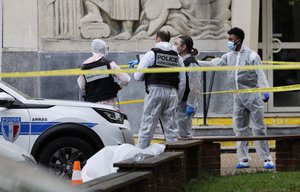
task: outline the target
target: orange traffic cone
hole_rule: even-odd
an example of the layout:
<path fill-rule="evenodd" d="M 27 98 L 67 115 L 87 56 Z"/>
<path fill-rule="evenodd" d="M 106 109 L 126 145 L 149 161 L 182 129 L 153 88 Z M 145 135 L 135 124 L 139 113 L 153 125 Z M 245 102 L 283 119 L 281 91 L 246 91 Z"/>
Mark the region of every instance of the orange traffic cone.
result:
<path fill-rule="evenodd" d="M 84 181 L 82 181 L 81 170 L 80 161 L 75 161 L 73 167 L 72 179 L 71 183 L 74 184 L 80 184 Z"/>

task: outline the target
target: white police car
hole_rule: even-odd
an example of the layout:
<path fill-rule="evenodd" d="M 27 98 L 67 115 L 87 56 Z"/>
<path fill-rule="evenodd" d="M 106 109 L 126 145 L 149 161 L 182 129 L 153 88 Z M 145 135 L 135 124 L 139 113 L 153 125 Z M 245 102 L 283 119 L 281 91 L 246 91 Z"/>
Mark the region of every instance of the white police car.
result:
<path fill-rule="evenodd" d="M 35 159 L 26 151 L 22 148 L 15 144 L 10 142 L 3 139 L 0 139 L 0 158 L 5 158 L 10 161 L 16 162 L 22 165 L 26 166 L 30 166 L 34 169 L 37 165 Z"/>
<path fill-rule="evenodd" d="M 122 113 L 116 108 L 109 106 L 92 103 L 75 101 L 55 100 L 37 99 L 33 99 L 17 90 L 13 87 L 0 80 L 0 106 L 1 128 L 1 134 L 5 139 L 18 145 L 33 155 L 38 163 L 49 167 L 58 175 L 65 177 L 71 177 L 72 169 L 72 165 L 75 160 L 80 160 L 83 166 L 87 159 L 105 146 L 127 143 L 134 144 L 133 135 L 126 115 Z"/>

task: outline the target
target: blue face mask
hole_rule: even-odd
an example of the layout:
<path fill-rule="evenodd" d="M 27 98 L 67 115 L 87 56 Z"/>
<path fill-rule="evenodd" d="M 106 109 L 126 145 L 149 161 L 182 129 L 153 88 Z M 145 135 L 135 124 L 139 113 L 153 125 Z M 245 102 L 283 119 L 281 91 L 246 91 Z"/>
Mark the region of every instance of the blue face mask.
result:
<path fill-rule="evenodd" d="M 235 51 L 237 45 L 234 45 L 236 44 L 232 41 L 228 41 L 228 44 L 227 45 L 229 50 L 231 51 Z"/>

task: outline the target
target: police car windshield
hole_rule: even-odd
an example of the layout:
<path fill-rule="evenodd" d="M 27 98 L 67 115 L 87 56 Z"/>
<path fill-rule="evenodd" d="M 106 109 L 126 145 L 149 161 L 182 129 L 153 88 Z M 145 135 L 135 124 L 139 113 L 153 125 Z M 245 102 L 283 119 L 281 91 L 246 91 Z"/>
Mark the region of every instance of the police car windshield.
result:
<path fill-rule="evenodd" d="M 32 99 L 32 97 L 31 97 L 17 89 L 9 84 L 3 81 L 0 81 L 0 82 L 14 91 L 20 95 L 27 99 Z"/>

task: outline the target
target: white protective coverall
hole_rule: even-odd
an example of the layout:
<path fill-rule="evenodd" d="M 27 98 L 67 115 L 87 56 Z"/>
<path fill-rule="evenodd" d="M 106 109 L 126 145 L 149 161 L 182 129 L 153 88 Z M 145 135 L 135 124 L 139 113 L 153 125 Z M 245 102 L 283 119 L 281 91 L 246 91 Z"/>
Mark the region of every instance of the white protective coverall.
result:
<path fill-rule="evenodd" d="M 178 127 L 178 131 L 179 137 L 186 138 L 190 137 L 192 136 L 191 132 L 192 122 L 193 115 L 189 116 L 186 113 L 186 106 L 188 105 L 194 108 L 195 109 L 197 108 L 198 100 L 201 90 L 201 76 L 199 72 L 194 72 L 192 71 L 187 73 L 188 78 L 188 82 L 190 91 L 188 95 L 187 100 L 183 101 L 181 101 L 178 105 L 177 111 L 175 117 L 176 126 Z M 185 67 L 199 67 L 198 63 L 190 63 L 190 65 Z M 184 61 L 192 55 L 189 54 L 187 55 L 186 55 L 182 58 Z"/>
<path fill-rule="evenodd" d="M 263 103 L 262 98 L 260 93 L 238 93 L 233 95 L 233 128 L 236 136 L 248 136 L 248 129 L 251 119 L 252 125 L 252 132 L 254 136 L 266 135 L 266 127 L 264 123 L 264 114 Z M 258 88 L 264 88 L 269 87 L 267 79 L 262 69 L 258 69 L 256 70 L 238 70 L 230 71 L 229 78 L 229 84 L 232 89 L 237 90 L 241 89 Z M 261 60 L 258 54 L 244 45 L 243 44 L 240 51 L 232 51 L 225 54 L 221 58 L 214 59 L 211 61 L 199 61 L 199 65 L 228 65 L 233 66 L 260 65 L 262 64 Z M 268 160 L 272 160 L 272 157 L 270 155 L 268 143 L 265 139 L 260 141 L 254 141 L 255 147 L 259 158 L 263 161 Z M 237 144 L 237 153 L 239 161 L 248 160 L 250 159 L 248 152 L 248 141 L 239 141 Z"/>
<path fill-rule="evenodd" d="M 144 109 L 142 118 L 141 125 L 138 136 L 138 147 L 143 149 L 149 146 L 152 138 L 157 127 L 159 119 L 160 119 L 163 125 L 165 138 L 168 141 L 176 141 L 178 138 L 178 131 L 174 124 L 174 119 L 177 106 L 179 101 L 182 99 L 185 87 L 186 80 L 184 72 L 179 72 L 179 82 L 178 89 L 161 85 L 149 85 L 149 94 L 145 94 Z M 143 69 L 151 67 L 154 63 L 155 59 L 155 55 L 153 51 L 148 51 L 142 58 L 138 66 L 138 69 Z M 167 42 L 158 42 L 155 47 L 160 49 L 164 51 L 168 51 L 172 50 L 172 45 Z M 134 78 L 139 81 L 143 81 L 145 74 L 137 71 L 134 75 Z M 179 57 L 179 66 L 184 68 L 184 65 L 181 57 Z"/>

